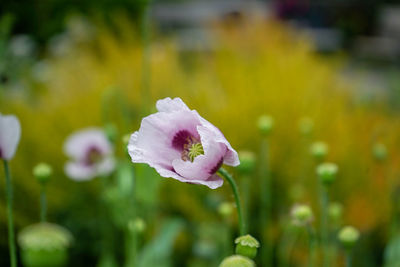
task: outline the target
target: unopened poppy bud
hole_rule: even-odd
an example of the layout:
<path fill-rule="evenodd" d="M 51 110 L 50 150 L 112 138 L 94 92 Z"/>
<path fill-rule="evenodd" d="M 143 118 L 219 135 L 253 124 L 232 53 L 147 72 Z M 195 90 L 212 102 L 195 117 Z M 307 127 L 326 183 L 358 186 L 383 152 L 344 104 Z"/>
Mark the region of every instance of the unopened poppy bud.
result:
<path fill-rule="evenodd" d="M 271 116 L 263 115 L 258 119 L 258 125 L 259 131 L 260 131 L 262 135 L 269 135 L 271 131 L 272 130 L 274 125 L 274 121 L 272 117 Z"/>
<path fill-rule="evenodd" d="M 300 119 L 299 124 L 299 130 L 302 135 L 307 136 L 311 134 L 313 130 L 314 126 L 314 122 L 309 118 L 308 117 L 304 117 Z"/>
<path fill-rule="evenodd" d="M 33 174 L 36 179 L 41 183 L 47 183 L 50 178 L 53 172 L 52 168 L 49 164 L 43 163 L 38 163 L 33 169 Z"/>
<path fill-rule="evenodd" d="M 219 205 L 218 210 L 219 214 L 224 217 L 228 217 L 233 213 L 234 209 L 234 207 L 232 203 L 228 202 L 224 202 Z"/>
<path fill-rule="evenodd" d="M 233 255 L 224 259 L 219 266 L 220 267 L 255 267 L 255 262 L 250 259 L 246 257 L 239 255 Z"/>
<path fill-rule="evenodd" d="M 313 217 L 313 214 L 311 209 L 308 205 L 300 204 L 296 204 L 292 209 L 291 214 L 293 221 L 293 223 L 299 226 L 304 226 L 308 224 L 312 221 Z"/>
<path fill-rule="evenodd" d="M 324 185 L 329 185 L 333 183 L 335 181 L 338 170 L 338 168 L 336 164 L 332 163 L 323 163 L 319 165 L 318 164 L 316 171 L 321 181 Z"/>
<path fill-rule="evenodd" d="M 129 221 L 128 226 L 129 230 L 133 232 L 137 232 L 140 233 L 144 232 L 146 228 L 146 224 L 144 220 L 140 218 L 136 218 L 136 219 Z"/>
<path fill-rule="evenodd" d="M 373 147 L 373 155 L 376 160 L 380 161 L 384 161 L 387 157 L 387 149 L 385 145 L 381 143 L 376 143 Z"/>
<path fill-rule="evenodd" d="M 253 237 L 250 235 L 246 235 L 236 238 L 235 241 L 236 247 L 235 252 L 240 255 L 250 258 L 254 258 L 255 257 L 257 253 L 257 249 L 260 245 L 258 241 Z"/>
<path fill-rule="evenodd" d="M 350 249 L 354 246 L 357 241 L 358 241 L 360 234 L 358 230 L 352 226 L 345 226 L 339 231 L 338 238 L 339 240 L 345 248 Z"/>
<path fill-rule="evenodd" d="M 130 134 L 125 134 L 122 138 L 122 142 L 124 147 L 127 147 L 129 143 L 130 138 Z"/>
<path fill-rule="evenodd" d="M 39 223 L 27 227 L 20 232 L 18 236 L 18 242 L 21 248 L 21 257 L 24 266 L 31 267 L 41 266 L 46 267 L 61 266 L 65 266 L 68 258 L 68 250 L 73 240 L 72 236 L 68 230 L 56 224 L 44 223 Z"/>
<path fill-rule="evenodd" d="M 335 202 L 330 204 L 328 208 L 328 214 L 331 220 L 336 222 L 340 220 L 342 216 L 343 212 L 343 208 L 342 204 Z"/>
<path fill-rule="evenodd" d="M 317 159 L 318 160 L 323 160 L 326 156 L 329 150 L 328 146 L 326 143 L 319 141 L 315 142 L 311 145 L 310 151 L 313 157 Z"/>
<path fill-rule="evenodd" d="M 240 163 L 237 167 L 238 171 L 243 174 L 250 174 L 254 170 L 256 163 L 255 154 L 249 151 L 240 151 L 239 153 L 239 157 Z"/>

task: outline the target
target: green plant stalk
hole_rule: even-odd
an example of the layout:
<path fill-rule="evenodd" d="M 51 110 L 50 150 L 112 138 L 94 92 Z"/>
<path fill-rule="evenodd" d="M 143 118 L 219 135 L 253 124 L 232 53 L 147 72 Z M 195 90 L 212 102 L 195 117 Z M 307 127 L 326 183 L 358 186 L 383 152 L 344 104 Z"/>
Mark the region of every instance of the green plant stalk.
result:
<path fill-rule="evenodd" d="M 269 173 L 269 146 L 267 137 L 264 137 L 261 144 L 260 163 L 261 161 L 260 176 L 260 193 L 261 197 L 260 226 L 260 232 L 262 233 L 263 241 L 262 240 L 263 245 L 261 249 L 262 259 L 262 266 L 272 266 L 272 246 L 269 235 L 268 230 L 270 228 L 271 216 L 271 181 Z"/>
<path fill-rule="evenodd" d="M 218 171 L 218 173 L 224 177 L 227 180 L 231 187 L 234 195 L 238 215 L 239 225 L 239 231 L 241 236 L 245 235 L 246 233 L 246 224 L 243 217 L 242 210 L 239 193 L 238 188 L 235 181 L 231 175 L 225 169 L 221 167 Z"/>
<path fill-rule="evenodd" d="M 310 224 L 307 226 L 307 230 L 309 238 L 309 262 L 308 266 L 311 267 L 315 266 L 316 252 L 316 236 L 314 231 Z"/>
<path fill-rule="evenodd" d="M 125 249 L 126 247 L 125 256 L 125 267 L 134 267 L 137 265 L 136 262 L 138 251 L 138 234 L 136 231 L 132 231 L 128 230 L 125 234 L 126 238 L 125 239 Z"/>
<path fill-rule="evenodd" d="M 352 254 L 350 250 L 346 251 L 345 255 L 346 267 L 351 267 L 352 265 Z"/>
<path fill-rule="evenodd" d="M 289 227 L 291 226 L 286 226 L 283 232 L 283 236 L 280 242 L 280 244 L 278 248 L 278 266 L 281 267 L 285 267 L 289 266 L 290 263 L 293 250 L 298 238 L 298 231 L 294 231 Z"/>
<path fill-rule="evenodd" d="M 241 178 L 241 185 L 243 200 L 243 207 L 244 207 L 243 211 L 244 221 L 248 223 L 249 223 L 249 219 L 250 195 L 250 179 L 249 175 L 243 175 Z M 245 232 L 248 232 L 248 226 L 246 223 L 245 228 Z"/>
<path fill-rule="evenodd" d="M 329 198 L 328 189 L 325 185 L 320 185 L 321 205 L 321 213 L 320 211 L 321 216 L 320 220 L 321 226 L 321 243 L 323 254 L 323 267 L 327 267 L 330 265 L 329 258 L 330 253 L 329 246 L 329 233 L 328 216 Z"/>
<path fill-rule="evenodd" d="M 41 184 L 40 201 L 40 221 L 42 222 L 46 222 L 47 212 L 47 203 L 46 190 L 46 186 L 45 184 Z"/>
<path fill-rule="evenodd" d="M 9 253 L 10 257 L 11 267 L 15 267 L 17 266 L 17 262 L 16 249 L 14 233 L 13 214 L 12 208 L 13 196 L 12 188 L 10 171 L 9 168 L 8 163 L 5 159 L 4 161 L 3 159 L 6 182 L 6 193 L 8 220 L 8 233 Z"/>

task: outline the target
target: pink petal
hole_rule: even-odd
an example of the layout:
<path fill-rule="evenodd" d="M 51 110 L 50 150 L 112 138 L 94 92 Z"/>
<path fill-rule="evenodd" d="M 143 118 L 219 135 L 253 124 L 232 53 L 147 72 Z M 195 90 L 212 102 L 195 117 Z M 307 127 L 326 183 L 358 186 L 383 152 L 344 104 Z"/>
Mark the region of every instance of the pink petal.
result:
<path fill-rule="evenodd" d="M 183 111 L 190 111 L 190 110 L 187 106 L 180 98 L 176 98 L 172 99 L 169 97 L 162 99 L 157 101 L 156 106 L 157 110 L 160 112 L 164 112 Z"/>
<path fill-rule="evenodd" d="M 13 157 L 15 153 L 20 139 L 21 133 L 21 127 L 19 121 L 17 117 L 13 115 L 8 115 L 2 116 L 0 113 L 0 158 L 4 159 L 9 160 Z"/>
<path fill-rule="evenodd" d="M 200 155 L 195 158 L 193 162 L 189 161 L 184 161 L 181 159 L 176 159 L 172 162 L 174 170 L 181 176 L 190 181 L 199 183 L 207 185 L 209 180 L 221 166 L 223 161 L 223 158 L 226 152 L 226 148 L 224 144 L 217 143 L 210 141 L 204 148 L 205 155 Z"/>
<path fill-rule="evenodd" d="M 66 163 L 65 168 L 65 172 L 67 176 L 73 180 L 78 181 L 87 181 L 100 176 L 109 175 L 115 168 L 115 160 L 110 157 L 106 157 L 103 161 L 99 163 L 94 165 L 90 165 L 90 166 L 78 161 L 71 161 Z"/>
<path fill-rule="evenodd" d="M 195 114 L 190 111 L 178 111 L 170 113 L 160 112 L 151 115 L 143 119 L 139 131 L 132 134 L 128 147 L 128 150 L 133 162 L 138 163 L 153 163 L 153 165 L 172 167 L 172 161 L 177 158 L 181 158 L 181 149 L 180 149 L 174 145 L 175 137 L 183 131 L 187 131 L 196 138 L 199 138 L 196 128 L 199 122 Z"/>
<path fill-rule="evenodd" d="M 225 145 L 227 149 L 223 159 L 223 163 L 230 166 L 236 166 L 240 164 L 239 158 L 237 153 L 226 139 L 219 129 L 197 114 L 200 120 L 202 125 L 197 127 L 198 132 L 202 138 L 202 140 L 203 148 L 206 149 L 207 143 L 209 143 L 211 139 L 214 142 L 221 143 Z"/>

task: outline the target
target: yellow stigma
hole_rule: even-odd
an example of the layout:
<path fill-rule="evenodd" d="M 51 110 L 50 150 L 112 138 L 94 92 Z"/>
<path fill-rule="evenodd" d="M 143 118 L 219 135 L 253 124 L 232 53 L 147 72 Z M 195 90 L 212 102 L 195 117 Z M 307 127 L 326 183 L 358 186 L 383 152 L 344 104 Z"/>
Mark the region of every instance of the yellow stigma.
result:
<path fill-rule="evenodd" d="M 204 151 L 201 143 L 194 143 L 189 149 L 188 156 L 191 162 L 193 162 L 195 158 L 196 157 L 200 155 L 204 154 Z"/>

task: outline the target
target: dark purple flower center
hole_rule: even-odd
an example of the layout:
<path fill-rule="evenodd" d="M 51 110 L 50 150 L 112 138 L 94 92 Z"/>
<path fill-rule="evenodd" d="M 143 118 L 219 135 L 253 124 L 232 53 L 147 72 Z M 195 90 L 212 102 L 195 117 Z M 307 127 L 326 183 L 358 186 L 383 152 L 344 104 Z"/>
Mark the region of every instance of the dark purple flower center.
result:
<path fill-rule="evenodd" d="M 186 145 L 188 141 L 188 138 L 191 138 L 192 136 L 190 132 L 186 130 L 182 130 L 178 132 L 177 132 L 174 137 L 172 141 L 172 147 L 180 151 L 184 150 L 185 143 Z"/>
<path fill-rule="evenodd" d="M 98 147 L 94 146 L 91 146 L 87 149 L 84 160 L 85 165 L 86 165 L 90 166 L 100 162 L 101 161 L 103 157 L 103 153 L 102 152 Z"/>
<path fill-rule="evenodd" d="M 3 155 L 1 147 L 0 148 L 0 158 L 3 158 Z"/>

